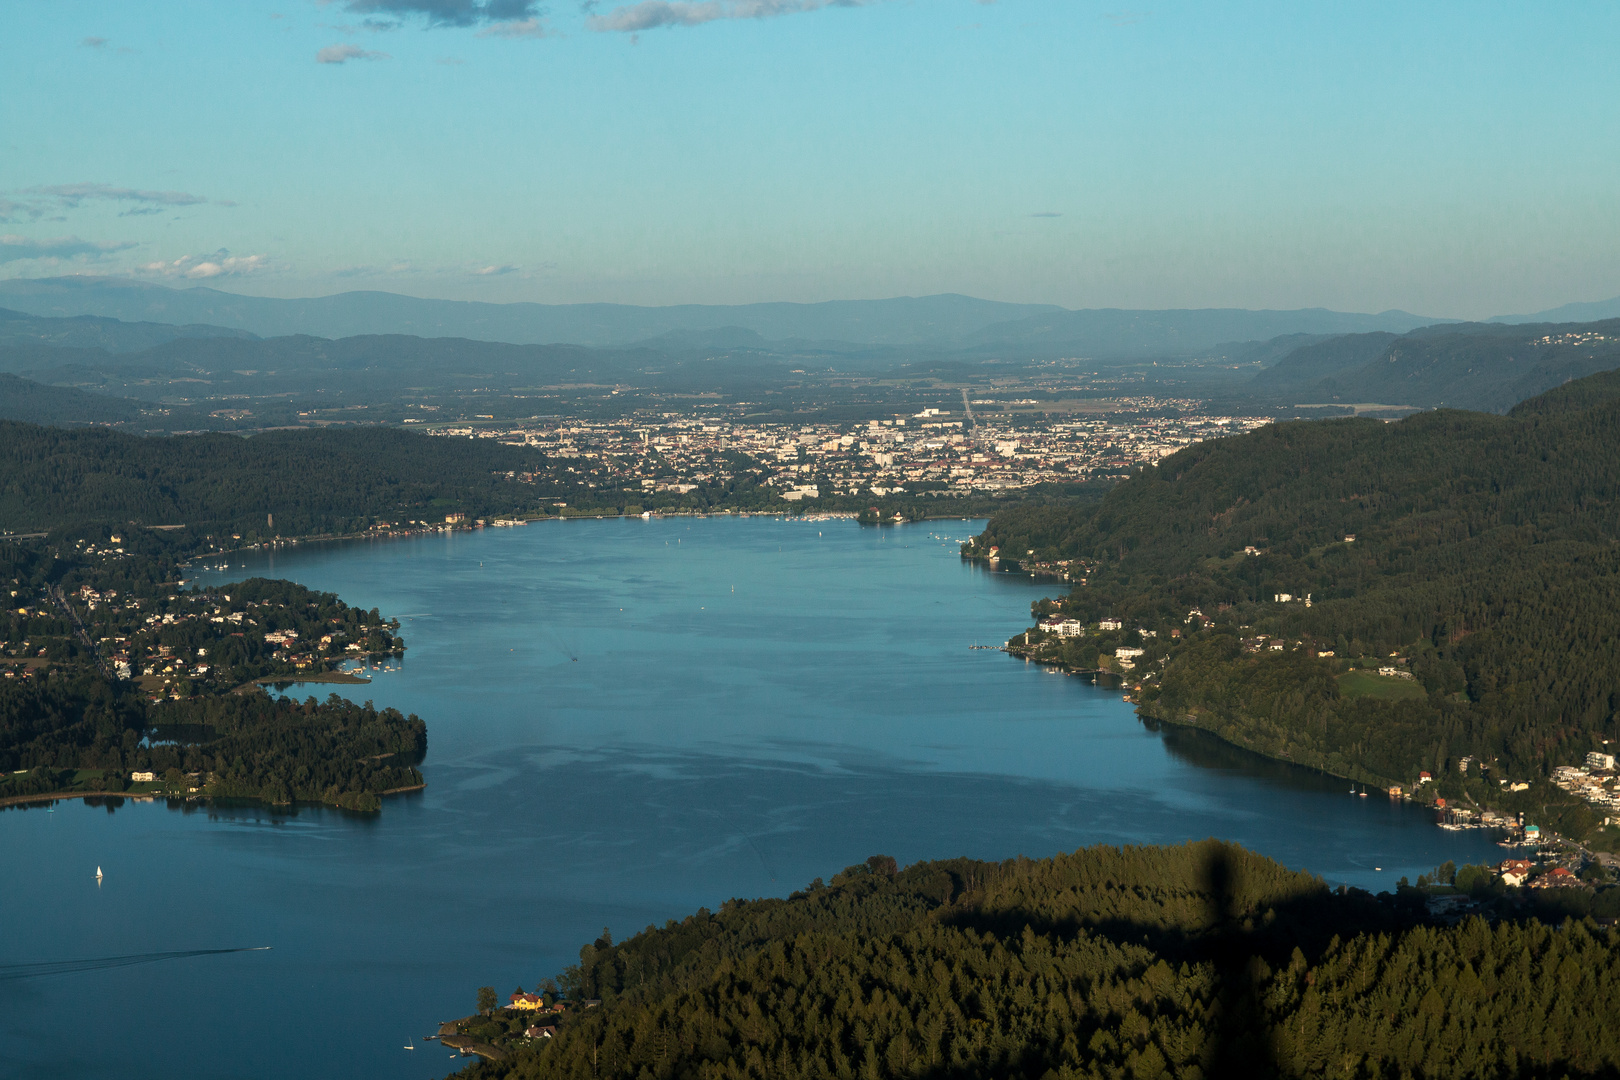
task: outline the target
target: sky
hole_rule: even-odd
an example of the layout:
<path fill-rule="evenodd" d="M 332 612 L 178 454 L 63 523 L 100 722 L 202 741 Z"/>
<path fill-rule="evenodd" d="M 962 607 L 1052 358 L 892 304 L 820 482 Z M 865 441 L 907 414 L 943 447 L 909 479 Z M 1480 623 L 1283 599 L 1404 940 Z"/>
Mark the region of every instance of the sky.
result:
<path fill-rule="evenodd" d="M 1312 307 L 1478 318 L 1620 295 L 1620 4 L 1166 3 L 1150 0 L 816 0 L 212 0 L 0 0 L 0 278 L 104 274 L 262 295 L 309 296 L 362 288 L 468 300 L 664 304 L 865 298 L 950 292 L 1071 307 Z"/>

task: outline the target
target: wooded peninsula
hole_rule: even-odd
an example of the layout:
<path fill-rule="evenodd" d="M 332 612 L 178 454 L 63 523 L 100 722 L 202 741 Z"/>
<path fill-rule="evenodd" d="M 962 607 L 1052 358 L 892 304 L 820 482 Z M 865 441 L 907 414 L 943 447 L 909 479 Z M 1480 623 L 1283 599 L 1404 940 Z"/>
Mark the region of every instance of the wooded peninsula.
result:
<path fill-rule="evenodd" d="M 1209 841 L 1175 847 L 1096 847 L 1042 860 L 924 862 L 902 870 L 880 855 L 782 899 L 734 900 L 615 943 L 609 931 L 580 950 L 580 963 L 499 1009 L 491 987 L 481 994 L 482 1011 L 459 1024 L 455 1044 L 487 1057 L 457 1074 L 467 1078 L 816 1078 L 900 1076 L 1045 1078 L 1342 1076 L 1455 1078 L 1601 1076 L 1620 1068 L 1620 931 L 1568 916 L 1564 896 L 1503 889 L 1486 875 L 1452 872 L 1452 881 L 1403 887 L 1395 895 L 1336 888 L 1237 847 Z M 1430 906 L 1443 896 L 1473 906 L 1466 917 L 1434 918 Z"/>
<path fill-rule="evenodd" d="M 1036 605 L 1037 624 L 1008 643 L 1013 652 L 1076 670 L 1117 671 L 1146 719 L 1200 727 L 1246 749 L 1476 814 L 1485 808 L 1534 814 L 1541 824 L 1602 849 L 1620 844 L 1620 812 L 1609 814 L 1620 713 L 1620 372 L 1571 381 L 1502 415 L 1439 410 L 1392 422 L 1358 418 L 1286 423 L 1186 448 L 1141 471 L 1095 503 L 1009 510 L 963 549 L 966 557 L 1061 575 L 1072 584 L 1068 594 Z"/>
<path fill-rule="evenodd" d="M 396 621 L 289 582 L 255 579 L 202 589 L 185 581 L 187 562 L 249 547 L 366 530 L 378 514 L 444 521 L 443 507 L 493 514 L 520 514 L 535 494 L 518 474 L 535 459 L 517 448 L 442 440 L 377 429 L 147 439 L 95 430 L 64 431 L 8 422 L 0 425 L 0 458 L 11 466 L 0 489 L 0 521 L 15 532 L 0 541 L 0 583 L 8 594 L 0 634 L 0 805 L 87 794 L 325 803 L 353 810 L 376 811 L 387 793 L 420 788 L 427 736 L 424 720 L 337 697 L 299 702 L 268 696 L 261 684 L 333 680 L 347 661 L 396 657 L 406 648 Z"/>

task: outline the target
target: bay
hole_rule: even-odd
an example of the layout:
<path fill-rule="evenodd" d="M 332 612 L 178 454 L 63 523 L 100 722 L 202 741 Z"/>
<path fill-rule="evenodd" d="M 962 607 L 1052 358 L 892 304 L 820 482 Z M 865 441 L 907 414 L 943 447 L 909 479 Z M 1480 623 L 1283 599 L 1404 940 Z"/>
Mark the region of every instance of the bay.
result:
<path fill-rule="evenodd" d="M 1489 833 L 1445 833 L 1419 808 L 1348 795 L 1345 782 L 1256 758 L 1190 732 L 1147 730 L 1117 692 L 970 646 L 997 644 L 1028 624 L 1028 604 L 1056 587 L 962 563 L 956 545 L 983 525 L 964 521 L 875 529 L 844 521 L 712 518 L 580 521 L 254 553 L 198 575 L 204 583 L 281 575 L 401 619 L 409 652 L 365 687 L 295 686 L 293 694 L 342 692 L 420 714 L 430 725 L 425 792 L 387 799 L 382 813 L 76 802 L 1 813 L 0 1076 L 434 1077 L 459 1065 L 421 1035 L 473 1010 L 475 987 L 492 983 L 502 996 L 561 970 L 606 926 L 618 937 L 736 896 L 782 895 L 878 852 L 898 859 L 1039 857 L 1093 843 L 1159 843 L 1222 836 L 1335 882 L 1385 890 L 1444 861 L 1496 861 Z M 89 961 L 83 970 L 44 975 L 18 965 Z M 259 946 L 270 951 L 165 957 L 161 954 Z"/>

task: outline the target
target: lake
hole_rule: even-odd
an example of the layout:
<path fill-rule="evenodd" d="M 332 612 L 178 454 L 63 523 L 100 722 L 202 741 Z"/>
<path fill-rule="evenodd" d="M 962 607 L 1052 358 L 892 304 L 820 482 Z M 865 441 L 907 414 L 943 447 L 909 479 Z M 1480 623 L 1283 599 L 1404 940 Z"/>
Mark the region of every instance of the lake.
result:
<path fill-rule="evenodd" d="M 1333 881 L 1385 890 L 1446 860 L 1493 863 L 1501 855 L 1486 832 L 1445 833 L 1420 808 L 1349 796 L 1345 782 L 1254 758 L 1191 732 L 1149 732 L 1115 692 L 986 650 L 1029 624 L 1029 603 L 1059 587 L 962 563 L 956 545 L 983 525 L 964 521 L 885 528 L 761 517 L 582 521 L 255 553 L 199 577 L 210 584 L 256 575 L 287 577 L 401 619 L 407 658 L 366 686 L 312 686 L 420 714 L 430 727 L 425 792 L 386 799 L 383 813 L 69 802 L 1 813 L 0 1077 L 428 1078 L 459 1066 L 421 1035 L 473 1010 L 475 988 L 491 983 L 503 997 L 562 969 L 606 926 L 618 938 L 736 896 L 782 895 L 878 852 L 898 859 L 1039 857 L 1094 843 L 1155 843 L 1221 836 Z M 18 965 L 77 962 L 77 968 L 43 976 Z M 262 946 L 271 950 L 161 957 L 165 954 Z"/>

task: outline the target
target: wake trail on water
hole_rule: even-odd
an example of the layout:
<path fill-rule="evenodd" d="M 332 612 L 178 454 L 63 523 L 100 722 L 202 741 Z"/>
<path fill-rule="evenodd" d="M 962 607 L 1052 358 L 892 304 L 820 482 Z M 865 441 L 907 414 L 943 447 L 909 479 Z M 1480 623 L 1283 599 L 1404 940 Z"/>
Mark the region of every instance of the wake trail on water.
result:
<path fill-rule="evenodd" d="M 205 956 L 257 951 L 269 951 L 269 946 L 236 948 L 175 951 L 64 961 L 52 961 L 16 964 L 0 964 L 0 982 L 65 974 L 79 973 Z"/>

